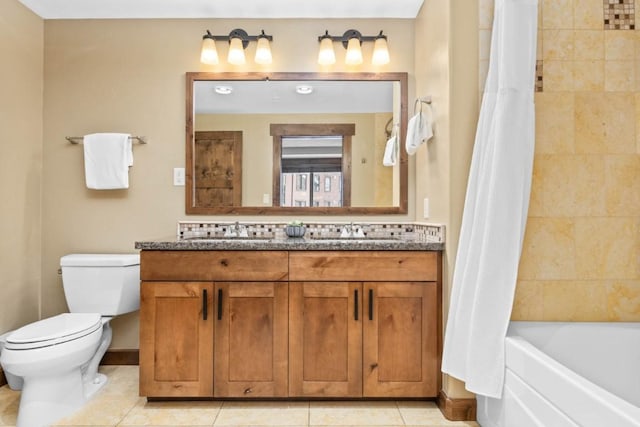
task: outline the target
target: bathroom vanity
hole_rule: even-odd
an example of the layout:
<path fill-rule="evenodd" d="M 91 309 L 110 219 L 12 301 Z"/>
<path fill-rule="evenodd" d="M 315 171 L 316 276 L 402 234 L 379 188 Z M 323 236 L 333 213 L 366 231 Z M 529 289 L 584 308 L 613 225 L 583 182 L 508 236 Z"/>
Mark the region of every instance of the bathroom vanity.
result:
<path fill-rule="evenodd" d="M 234 240 L 202 239 L 135 243 L 141 251 L 140 364 L 140 395 L 155 398 L 374 398 L 397 397 L 436 398 L 440 389 L 441 321 L 441 244 L 377 240 L 346 241 L 284 238 L 267 240 Z"/>

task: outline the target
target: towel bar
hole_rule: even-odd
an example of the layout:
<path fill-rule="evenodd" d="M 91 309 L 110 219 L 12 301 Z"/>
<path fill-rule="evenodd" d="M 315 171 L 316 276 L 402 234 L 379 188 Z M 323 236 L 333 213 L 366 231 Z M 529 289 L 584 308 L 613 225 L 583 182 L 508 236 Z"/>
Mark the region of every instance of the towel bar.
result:
<path fill-rule="evenodd" d="M 73 136 L 68 136 L 64 138 L 72 144 L 81 144 L 83 139 L 83 137 Z M 145 136 L 130 136 L 129 138 L 136 141 L 141 144 L 147 144 L 147 141 Z"/>

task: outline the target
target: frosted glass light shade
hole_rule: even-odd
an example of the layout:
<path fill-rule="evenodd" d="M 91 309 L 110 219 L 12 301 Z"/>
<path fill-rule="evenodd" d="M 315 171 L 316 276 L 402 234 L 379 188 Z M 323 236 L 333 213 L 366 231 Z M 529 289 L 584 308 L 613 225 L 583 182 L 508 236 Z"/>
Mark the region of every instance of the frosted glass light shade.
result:
<path fill-rule="evenodd" d="M 258 64 L 262 64 L 264 65 L 272 63 L 272 57 L 269 40 L 265 37 L 259 37 L 257 41 L 257 45 L 255 57 L 255 62 Z"/>
<path fill-rule="evenodd" d="M 201 54 L 201 59 L 200 57 L 201 62 L 207 64 L 216 65 L 219 63 L 219 59 L 216 47 L 215 42 L 212 38 L 204 38 L 202 43 Z"/>
<path fill-rule="evenodd" d="M 374 47 L 372 59 L 372 65 L 384 65 L 389 63 L 390 59 L 388 50 L 387 41 L 384 37 L 377 37 L 374 43 Z"/>
<path fill-rule="evenodd" d="M 244 53 L 243 43 L 241 39 L 237 37 L 232 37 L 230 43 L 227 60 L 230 64 L 237 65 L 244 65 L 246 61 Z"/>
<path fill-rule="evenodd" d="M 318 60 L 318 65 L 333 65 L 336 61 L 335 54 L 333 46 L 333 41 L 328 37 L 321 39 Z"/>
<path fill-rule="evenodd" d="M 345 60 L 346 65 L 357 65 L 362 64 L 363 60 L 362 53 L 360 45 L 360 40 L 354 37 L 348 40 L 347 50 Z"/>

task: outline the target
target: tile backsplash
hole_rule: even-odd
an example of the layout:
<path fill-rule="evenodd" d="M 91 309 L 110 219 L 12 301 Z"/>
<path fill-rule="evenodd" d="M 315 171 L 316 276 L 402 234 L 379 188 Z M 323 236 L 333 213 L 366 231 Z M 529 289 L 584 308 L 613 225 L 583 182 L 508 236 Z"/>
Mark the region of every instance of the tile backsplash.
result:
<path fill-rule="evenodd" d="M 445 243 L 445 226 L 438 224 L 412 223 L 398 223 L 346 222 L 324 223 L 306 222 L 306 237 L 339 238 L 344 226 L 360 227 L 367 238 L 386 238 L 393 237 L 403 239 L 442 243 Z M 228 230 L 236 225 L 236 221 L 179 221 L 177 225 L 177 238 L 181 239 L 196 238 L 216 238 L 223 237 Z M 238 224 L 246 228 L 249 237 L 260 238 L 286 238 L 285 232 L 286 222 L 245 222 L 239 221 Z"/>

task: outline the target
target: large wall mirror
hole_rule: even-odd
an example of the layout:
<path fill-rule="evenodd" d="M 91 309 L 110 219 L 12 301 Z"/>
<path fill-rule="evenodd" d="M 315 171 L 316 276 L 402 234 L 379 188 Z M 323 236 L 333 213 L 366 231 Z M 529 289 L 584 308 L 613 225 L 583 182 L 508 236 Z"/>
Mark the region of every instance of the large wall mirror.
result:
<path fill-rule="evenodd" d="M 297 214 L 301 215 L 384 214 L 403 214 L 407 212 L 408 196 L 408 170 L 406 153 L 401 147 L 407 125 L 407 73 L 187 73 L 186 98 L 186 214 Z M 387 143 L 392 136 L 397 136 L 397 160 L 394 165 L 384 165 L 383 160 Z"/>

